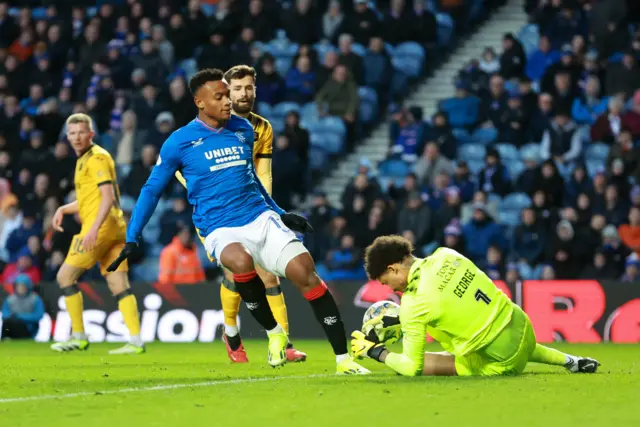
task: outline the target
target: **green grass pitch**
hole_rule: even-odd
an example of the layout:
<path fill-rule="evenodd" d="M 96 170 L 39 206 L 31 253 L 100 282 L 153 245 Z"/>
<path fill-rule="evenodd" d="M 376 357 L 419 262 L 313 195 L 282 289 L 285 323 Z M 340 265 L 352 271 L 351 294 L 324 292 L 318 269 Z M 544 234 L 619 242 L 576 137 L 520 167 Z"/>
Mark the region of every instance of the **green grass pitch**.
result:
<path fill-rule="evenodd" d="M 558 368 L 530 365 L 523 376 L 508 378 L 402 378 L 372 361 L 362 362 L 376 374 L 366 377 L 334 376 L 334 358 L 327 343 L 320 341 L 300 341 L 295 345 L 308 352 L 308 361 L 274 370 L 266 364 L 266 340 L 246 341 L 250 364 L 233 365 L 227 359 L 223 344 L 149 344 L 147 354 L 139 356 L 109 356 L 106 352 L 116 344 L 93 344 L 87 352 L 63 354 L 51 352 L 45 344 L 9 342 L 0 343 L 0 426 L 31 426 L 115 426 L 314 426 L 395 426 L 572 426 L 640 425 L 640 413 L 637 402 L 640 395 L 640 345 L 557 345 L 563 351 L 596 357 L 603 365 L 597 375 L 571 375 Z"/>

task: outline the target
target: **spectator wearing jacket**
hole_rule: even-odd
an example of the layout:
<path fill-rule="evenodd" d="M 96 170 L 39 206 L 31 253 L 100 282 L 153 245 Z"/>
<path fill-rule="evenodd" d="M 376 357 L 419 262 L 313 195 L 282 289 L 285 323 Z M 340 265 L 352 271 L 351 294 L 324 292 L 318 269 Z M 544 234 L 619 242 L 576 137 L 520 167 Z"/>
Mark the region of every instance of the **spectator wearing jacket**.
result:
<path fill-rule="evenodd" d="M 467 256 L 475 262 L 482 262 L 486 255 L 488 249 L 492 244 L 502 248 L 504 247 L 504 241 L 500 227 L 488 214 L 484 204 L 477 203 L 473 205 L 473 215 L 471 221 L 464 225 L 462 230 L 466 246 L 465 251 Z"/>
<path fill-rule="evenodd" d="M 546 35 L 542 35 L 539 40 L 538 49 L 532 53 L 527 62 L 526 69 L 526 75 L 532 80 L 537 81 L 542 79 L 547 68 L 560 60 L 560 53 L 557 51 L 552 49 L 550 41 Z"/>
<path fill-rule="evenodd" d="M 204 271 L 197 254 L 196 247 L 193 241 L 193 232 L 188 228 L 182 228 L 174 238 L 171 243 L 162 250 L 159 261 L 160 270 L 158 282 L 165 285 L 186 284 L 193 284 L 201 282 L 205 280 L 205 276 Z"/>
<path fill-rule="evenodd" d="M 529 208 L 524 208 L 521 213 L 522 224 L 516 227 L 513 237 L 512 244 L 512 249 L 515 259 L 520 262 L 526 262 L 529 266 L 534 266 L 543 259 L 545 244 L 545 231 L 536 220 L 536 215 L 533 209 Z"/>
<path fill-rule="evenodd" d="M 37 335 L 39 328 L 39 323 L 45 313 L 45 308 L 41 297 L 33 291 L 33 283 L 29 277 L 25 275 L 21 275 L 16 278 L 14 286 L 14 293 L 6 298 L 2 307 L 2 338 L 21 339 L 33 338 Z"/>
<path fill-rule="evenodd" d="M 624 123 L 623 118 L 624 101 L 622 96 L 612 96 L 608 102 L 608 110 L 602 113 L 595 122 L 591 128 L 590 132 L 592 141 L 597 142 L 604 142 L 608 144 L 612 144 L 625 127 L 626 123 Z"/>
<path fill-rule="evenodd" d="M 572 121 L 568 112 L 564 110 L 558 110 L 550 125 L 543 135 L 541 146 L 541 156 L 543 160 L 552 159 L 561 164 L 569 164 L 575 161 L 582 153 L 582 137 L 576 124 Z"/>
<path fill-rule="evenodd" d="M 502 164 L 499 152 L 494 148 L 488 148 L 485 158 L 485 167 L 479 172 L 479 188 L 488 193 L 493 193 L 504 196 L 511 191 L 511 179 L 507 168 Z"/>
<path fill-rule="evenodd" d="M 608 98 L 600 96 L 600 82 L 597 76 L 591 76 L 587 78 L 583 94 L 574 100 L 572 107 L 572 119 L 579 125 L 591 125 L 595 123 L 598 117 L 607 111 L 608 105 Z"/>

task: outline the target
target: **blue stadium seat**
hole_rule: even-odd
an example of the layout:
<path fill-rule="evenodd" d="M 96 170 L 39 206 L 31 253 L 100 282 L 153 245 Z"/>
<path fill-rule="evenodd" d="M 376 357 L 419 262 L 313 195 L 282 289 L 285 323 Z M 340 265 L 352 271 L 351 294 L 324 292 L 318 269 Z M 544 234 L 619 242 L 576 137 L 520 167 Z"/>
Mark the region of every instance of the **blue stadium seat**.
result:
<path fill-rule="evenodd" d="M 500 208 L 501 211 L 520 211 L 525 208 L 531 206 L 532 202 L 530 198 L 527 194 L 523 193 L 513 193 L 506 196 L 502 201 Z"/>
<path fill-rule="evenodd" d="M 368 87 L 360 87 L 358 91 L 359 96 L 360 100 L 359 111 L 359 116 L 361 120 L 365 123 L 370 123 L 375 120 L 377 115 L 378 107 L 377 93 L 372 89 Z"/>
<path fill-rule="evenodd" d="M 525 166 L 523 162 L 517 159 L 507 161 L 502 163 L 507 167 L 510 177 L 513 182 L 521 175 L 525 168 Z"/>
<path fill-rule="evenodd" d="M 312 170 L 322 170 L 328 165 L 329 154 L 327 150 L 322 147 L 314 145 L 311 145 L 309 152 L 309 160 L 310 166 Z"/>
<path fill-rule="evenodd" d="M 393 56 L 414 58 L 418 59 L 422 62 L 424 62 L 426 57 L 426 53 L 423 46 L 416 42 L 406 42 L 398 44 L 393 51 Z"/>
<path fill-rule="evenodd" d="M 259 114 L 266 117 L 267 116 L 273 116 L 272 109 L 273 108 L 270 104 L 263 102 L 258 102 L 257 105 L 257 110 L 258 114 Z"/>
<path fill-rule="evenodd" d="M 276 134 L 280 133 L 284 131 L 285 125 L 284 118 L 280 117 L 269 116 L 268 119 L 271 123 L 274 134 Z"/>
<path fill-rule="evenodd" d="M 285 77 L 292 65 L 292 58 L 280 57 L 276 59 L 276 69 L 279 75 Z"/>
<path fill-rule="evenodd" d="M 439 46 L 445 46 L 450 45 L 455 31 L 455 27 L 454 22 L 450 15 L 443 13 L 436 13 L 437 27 L 437 37 Z"/>
<path fill-rule="evenodd" d="M 511 144 L 505 143 L 501 143 L 494 146 L 500 155 L 502 160 L 505 164 L 512 161 L 519 160 L 520 158 L 520 154 L 517 148 Z"/>
<path fill-rule="evenodd" d="M 592 178 L 594 177 L 596 173 L 602 170 L 604 170 L 604 164 L 599 160 L 593 161 L 595 160 L 587 160 L 585 163 L 588 175 Z"/>
<path fill-rule="evenodd" d="M 352 46 L 352 52 L 362 57 L 363 56 L 366 54 L 367 50 L 367 48 L 366 47 L 362 45 L 357 43 L 353 43 Z"/>
<path fill-rule="evenodd" d="M 312 146 L 320 147 L 327 151 L 328 153 L 333 154 L 338 154 L 342 152 L 344 147 L 344 140 L 342 136 L 338 134 L 325 131 L 310 133 L 310 142 Z"/>
<path fill-rule="evenodd" d="M 534 158 L 540 159 L 541 155 L 541 148 L 540 144 L 532 143 L 528 144 L 527 144 L 520 148 L 520 156 L 521 158 L 525 158 L 529 156 L 529 155 L 534 156 L 536 157 Z"/>
<path fill-rule="evenodd" d="M 312 46 L 317 53 L 318 58 L 321 64 L 322 63 L 323 63 L 324 58 L 328 51 L 337 51 L 336 47 L 326 42 L 319 42 Z"/>
<path fill-rule="evenodd" d="M 319 120 L 319 114 L 316 102 L 311 102 L 304 105 L 301 110 L 301 121 L 305 121 L 310 122 Z"/>
<path fill-rule="evenodd" d="M 510 227 L 514 227 L 520 224 L 520 216 L 519 212 L 513 211 L 499 211 L 499 217 L 498 222 L 503 225 Z"/>
<path fill-rule="evenodd" d="M 592 143 L 588 145 L 585 153 L 585 157 L 587 161 L 596 161 L 605 162 L 608 156 L 609 152 L 609 146 L 603 143 Z"/>
<path fill-rule="evenodd" d="M 299 104 L 292 102 L 283 102 L 274 106 L 271 115 L 274 117 L 285 118 L 288 113 L 292 111 L 300 112 L 301 108 Z"/>
<path fill-rule="evenodd" d="M 400 56 L 392 56 L 392 63 L 395 69 L 403 72 L 410 77 L 416 78 L 421 74 L 423 67 L 422 61 L 416 58 Z"/>
<path fill-rule="evenodd" d="M 459 160 L 471 161 L 474 160 L 483 161 L 485 157 L 486 153 L 486 149 L 484 145 L 476 144 L 466 144 L 459 147 L 457 151 Z"/>
<path fill-rule="evenodd" d="M 489 193 L 487 196 L 487 198 L 488 202 L 493 203 L 497 203 L 495 204 L 500 205 L 502 202 L 502 198 L 500 195 L 493 193 Z"/>
<path fill-rule="evenodd" d="M 286 39 L 274 39 L 268 43 L 268 48 L 270 52 L 274 57 L 279 58 L 283 58 L 292 59 L 297 53 L 299 47 L 298 44 L 291 42 L 285 38 Z"/>
<path fill-rule="evenodd" d="M 484 167 L 484 161 L 480 160 L 472 160 L 467 162 L 469 170 L 473 175 L 477 175 Z"/>
<path fill-rule="evenodd" d="M 402 160 L 392 159 L 388 159 L 381 162 L 378 166 L 378 173 L 382 176 L 397 178 L 405 178 L 411 171 L 411 166 L 407 163 Z"/>
<path fill-rule="evenodd" d="M 343 121 L 340 117 L 330 116 L 328 117 L 322 118 L 320 122 L 326 130 L 328 132 L 335 133 L 341 135 L 342 137 L 346 136 L 346 127 Z"/>

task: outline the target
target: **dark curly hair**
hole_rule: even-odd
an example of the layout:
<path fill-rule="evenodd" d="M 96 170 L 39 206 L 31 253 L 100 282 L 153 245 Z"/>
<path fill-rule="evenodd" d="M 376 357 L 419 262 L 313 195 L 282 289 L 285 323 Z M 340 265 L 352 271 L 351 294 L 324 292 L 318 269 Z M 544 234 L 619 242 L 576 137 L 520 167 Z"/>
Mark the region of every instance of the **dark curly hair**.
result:
<path fill-rule="evenodd" d="M 394 235 L 389 235 L 376 238 L 373 243 L 366 248 L 365 255 L 365 268 L 368 276 L 371 280 L 375 280 L 379 279 L 390 265 L 401 262 L 411 255 L 413 251 L 413 246 L 411 242 L 402 236 Z"/>
<path fill-rule="evenodd" d="M 213 81 L 218 81 L 223 80 L 224 74 L 222 70 L 218 69 L 211 68 L 207 68 L 199 71 L 190 79 L 189 84 L 189 89 L 192 95 L 195 96 L 196 92 L 204 85 L 208 82 Z"/>

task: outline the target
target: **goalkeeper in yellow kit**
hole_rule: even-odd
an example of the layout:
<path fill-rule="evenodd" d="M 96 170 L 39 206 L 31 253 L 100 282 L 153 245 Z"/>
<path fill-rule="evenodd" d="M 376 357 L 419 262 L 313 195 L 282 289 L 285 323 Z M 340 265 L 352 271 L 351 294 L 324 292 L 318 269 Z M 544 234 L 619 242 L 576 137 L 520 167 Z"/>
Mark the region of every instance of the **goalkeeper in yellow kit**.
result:
<path fill-rule="evenodd" d="M 452 249 L 440 248 L 427 258 L 422 259 L 412 256 L 412 244 L 401 236 L 383 236 L 376 239 L 366 250 L 365 260 L 368 276 L 391 287 L 395 291 L 402 292 L 399 321 L 403 336 L 403 350 L 402 354 L 389 352 L 373 332 L 366 335 L 358 330 L 352 334 L 352 355 L 358 357 L 367 356 L 385 364 L 398 373 L 406 376 L 431 375 L 488 376 L 521 374 L 528 362 L 561 366 L 572 372 L 595 373 L 599 365 L 595 359 L 573 356 L 538 344 L 529 317 L 501 291 L 492 282 L 474 263 Z M 424 353 L 427 333 L 440 343 L 446 351 L 439 353 Z M 380 317 L 369 321 L 364 330 L 379 322 L 384 327 L 397 327 L 398 318 Z"/>

